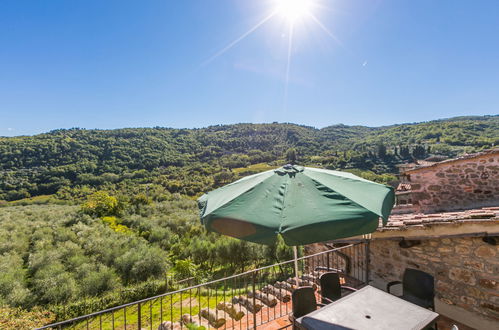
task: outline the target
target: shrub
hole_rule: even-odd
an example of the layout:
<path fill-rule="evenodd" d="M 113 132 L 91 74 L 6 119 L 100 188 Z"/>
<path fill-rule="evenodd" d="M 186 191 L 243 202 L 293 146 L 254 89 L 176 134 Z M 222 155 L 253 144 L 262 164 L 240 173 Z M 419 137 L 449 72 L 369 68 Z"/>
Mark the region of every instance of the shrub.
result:
<path fill-rule="evenodd" d="M 51 323 L 56 319 L 54 313 L 37 308 L 30 311 L 28 311 L 18 308 L 5 307 L 0 307 L 0 329 L 21 329 L 19 330 L 37 328 L 44 325 Z"/>
<path fill-rule="evenodd" d="M 102 217 L 103 222 L 107 223 L 111 229 L 112 229 L 116 232 L 122 233 L 125 234 L 131 234 L 135 233 L 131 229 L 124 225 L 120 224 L 120 220 L 113 216 Z"/>
<path fill-rule="evenodd" d="M 107 216 L 117 215 L 119 212 L 119 205 L 118 200 L 114 197 L 103 191 L 97 191 L 88 197 L 87 201 L 81 206 L 82 211 L 87 214 L 100 217 Z"/>
<path fill-rule="evenodd" d="M 81 280 L 80 285 L 83 294 L 90 296 L 94 296 L 102 294 L 102 293 L 113 289 L 118 286 L 119 282 L 119 278 L 113 270 L 105 266 L 98 266 L 95 270 L 90 272 Z"/>
<path fill-rule="evenodd" d="M 63 265 L 59 262 L 54 262 L 41 268 L 34 276 L 33 281 L 33 290 L 37 293 L 39 302 L 44 304 L 51 303 L 61 303 L 69 301 L 69 300 L 77 295 L 77 285 L 75 280 L 71 274 L 65 271 Z"/>

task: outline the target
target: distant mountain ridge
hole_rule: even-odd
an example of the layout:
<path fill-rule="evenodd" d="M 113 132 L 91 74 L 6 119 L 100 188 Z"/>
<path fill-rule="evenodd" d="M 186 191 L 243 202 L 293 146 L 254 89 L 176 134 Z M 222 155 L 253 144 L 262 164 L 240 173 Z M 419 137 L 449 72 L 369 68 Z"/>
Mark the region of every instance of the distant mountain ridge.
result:
<path fill-rule="evenodd" d="M 496 146 L 499 142 L 499 116 L 465 116 L 424 122 L 377 127 L 351 126 L 340 124 L 325 127 L 321 129 L 288 123 L 219 125 L 194 129 L 152 128 L 129 128 L 109 130 L 61 129 L 33 136 L 0 137 L 0 200 L 14 200 L 26 197 L 60 192 L 62 188 L 83 187 L 95 188 L 124 186 L 133 182 L 161 184 L 172 191 L 178 190 L 187 194 L 194 195 L 216 184 L 211 177 L 221 172 L 260 163 L 272 163 L 279 164 L 285 162 L 287 150 L 293 149 L 301 163 L 330 168 L 355 168 L 381 173 L 394 172 L 397 164 L 417 158 L 421 159 L 433 155 L 455 156 L 461 153 L 472 152 Z"/>

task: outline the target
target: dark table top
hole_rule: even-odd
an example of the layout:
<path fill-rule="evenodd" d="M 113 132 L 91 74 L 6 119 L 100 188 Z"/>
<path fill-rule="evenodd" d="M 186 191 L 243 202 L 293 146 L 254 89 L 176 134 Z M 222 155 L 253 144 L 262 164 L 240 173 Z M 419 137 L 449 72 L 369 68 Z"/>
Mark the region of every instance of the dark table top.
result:
<path fill-rule="evenodd" d="M 297 322 L 306 329 L 322 330 L 323 329 L 363 329 L 369 330 L 384 329 L 396 329 L 400 330 L 411 329 L 422 329 L 438 317 L 438 314 L 434 312 L 411 303 L 371 286 L 365 286 L 365 287 L 298 319 Z"/>

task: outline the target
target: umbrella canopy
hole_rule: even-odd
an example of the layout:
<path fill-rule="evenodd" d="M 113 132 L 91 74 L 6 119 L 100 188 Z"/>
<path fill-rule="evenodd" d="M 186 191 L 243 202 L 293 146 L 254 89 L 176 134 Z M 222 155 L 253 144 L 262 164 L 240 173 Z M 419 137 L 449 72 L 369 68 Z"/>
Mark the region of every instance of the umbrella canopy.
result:
<path fill-rule="evenodd" d="M 287 165 L 276 170 L 267 171 L 246 177 L 201 196 L 198 200 L 202 222 L 208 230 L 256 243 L 271 244 L 276 241 L 277 235 L 281 235 L 287 245 L 295 246 L 370 233 L 377 229 L 380 216 L 385 225 L 394 203 L 394 192 L 392 187 L 372 182 L 349 173 L 291 165 Z"/>

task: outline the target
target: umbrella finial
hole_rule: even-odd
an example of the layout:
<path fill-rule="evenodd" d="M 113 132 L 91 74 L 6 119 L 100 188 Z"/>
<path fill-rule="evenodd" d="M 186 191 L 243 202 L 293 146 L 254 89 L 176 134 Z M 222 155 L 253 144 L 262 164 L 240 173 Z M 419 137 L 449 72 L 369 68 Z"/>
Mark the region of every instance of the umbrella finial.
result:
<path fill-rule="evenodd" d="M 304 171 L 304 167 L 302 166 L 290 164 L 287 164 L 282 167 L 275 170 L 276 173 L 280 175 L 286 175 L 284 174 L 294 175 L 297 173 L 302 172 Z"/>

